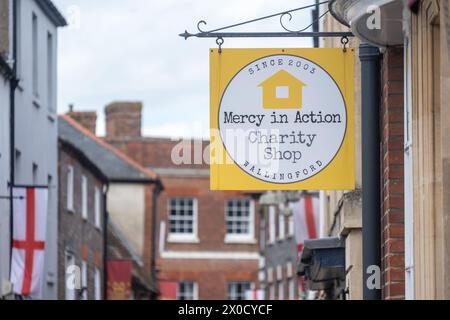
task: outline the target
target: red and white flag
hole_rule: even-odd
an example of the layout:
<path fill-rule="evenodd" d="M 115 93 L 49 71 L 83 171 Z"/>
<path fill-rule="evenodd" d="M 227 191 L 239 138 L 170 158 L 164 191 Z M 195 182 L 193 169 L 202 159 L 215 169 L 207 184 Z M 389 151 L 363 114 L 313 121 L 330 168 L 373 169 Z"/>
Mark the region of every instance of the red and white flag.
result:
<path fill-rule="evenodd" d="M 48 204 L 48 189 L 44 188 L 14 188 L 13 195 L 13 235 L 11 267 L 11 281 L 13 285 L 14 293 L 27 297 L 38 299 L 42 298 L 42 293 L 44 274 L 43 268 L 44 262 L 46 231 Z"/>
<path fill-rule="evenodd" d="M 299 202 L 293 203 L 290 205 L 293 212 L 294 218 L 295 236 L 299 253 L 302 251 L 305 240 L 315 239 L 319 237 L 320 233 L 319 231 L 320 225 L 320 204 L 319 197 L 315 195 L 309 194 L 305 194 Z"/>

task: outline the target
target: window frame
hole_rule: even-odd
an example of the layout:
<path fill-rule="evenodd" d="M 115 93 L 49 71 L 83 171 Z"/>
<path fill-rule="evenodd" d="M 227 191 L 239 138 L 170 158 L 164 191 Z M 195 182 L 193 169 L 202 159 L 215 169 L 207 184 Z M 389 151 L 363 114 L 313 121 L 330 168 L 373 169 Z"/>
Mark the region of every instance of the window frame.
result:
<path fill-rule="evenodd" d="M 270 244 L 274 244 L 276 241 L 276 210 L 275 206 L 269 206 L 269 239 L 268 243 Z"/>
<path fill-rule="evenodd" d="M 282 279 L 278 281 L 277 282 L 277 289 L 278 299 L 276 300 L 285 300 L 285 289 L 284 280 Z"/>
<path fill-rule="evenodd" d="M 39 99 L 39 22 L 37 14 L 34 12 L 32 12 L 32 33 L 31 35 L 32 47 L 31 46 L 33 58 L 32 56 L 32 89 L 33 97 Z"/>
<path fill-rule="evenodd" d="M 83 260 L 82 259 L 81 268 L 81 288 L 83 291 L 81 298 L 83 300 L 88 300 L 88 265 L 87 261 Z M 85 288 L 85 290 L 82 289 Z"/>
<path fill-rule="evenodd" d="M 101 222 L 101 195 L 100 188 L 97 186 L 95 186 L 94 197 L 94 219 L 95 227 L 100 230 L 102 229 Z"/>
<path fill-rule="evenodd" d="M 289 297 L 288 295 L 288 300 L 296 300 L 295 297 L 295 290 L 296 284 L 295 286 L 295 281 L 294 277 L 290 277 L 289 279 L 288 277 L 288 291 Z"/>
<path fill-rule="evenodd" d="M 101 279 L 101 274 L 100 269 L 96 267 L 94 273 L 94 294 L 95 300 L 102 300 L 102 296 Z"/>
<path fill-rule="evenodd" d="M 88 215 L 89 217 L 88 210 L 89 212 L 88 203 L 88 180 L 87 176 L 83 175 L 82 174 L 81 181 L 82 181 L 81 186 L 81 214 L 82 218 L 84 221 L 88 221 Z"/>
<path fill-rule="evenodd" d="M 46 39 L 47 43 L 47 94 L 47 102 L 48 112 L 52 115 L 56 113 L 56 110 L 54 102 L 54 85 L 55 81 L 54 72 L 55 67 L 54 65 L 55 47 L 55 43 L 53 34 L 48 30 Z"/>
<path fill-rule="evenodd" d="M 67 170 L 67 199 L 66 208 L 68 212 L 73 213 L 75 212 L 74 203 L 74 168 L 72 165 L 68 165 Z"/>
<path fill-rule="evenodd" d="M 177 243 L 199 243 L 198 232 L 198 202 L 197 198 L 191 197 L 183 197 L 172 197 L 168 198 L 167 203 L 167 217 L 168 225 L 167 223 L 168 233 L 168 242 Z M 193 216 L 192 214 L 193 229 L 192 233 L 173 233 L 170 228 L 171 216 L 171 212 L 170 214 L 172 208 L 171 203 L 172 200 L 181 200 L 179 199 L 188 200 L 192 200 L 192 206 Z"/>
<path fill-rule="evenodd" d="M 226 233 L 224 242 L 229 243 L 248 244 L 246 243 L 254 244 L 256 243 L 255 234 L 255 204 L 254 200 L 246 198 L 247 199 L 237 198 L 233 198 L 225 200 L 225 208 L 224 212 L 225 218 L 225 233 Z M 228 233 L 227 227 L 228 217 L 228 204 L 233 201 L 249 201 L 249 220 L 248 233 L 244 234 L 232 234 Z"/>
<path fill-rule="evenodd" d="M 278 241 L 282 241 L 286 239 L 286 217 L 283 212 L 283 210 L 279 210 L 278 217 Z"/>
<path fill-rule="evenodd" d="M 295 229 L 294 214 L 292 213 L 286 218 L 288 219 L 288 223 L 287 238 L 293 238 L 295 235 Z"/>
<path fill-rule="evenodd" d="M 179 281 L 177 287 L 177 291 L 176 296 L 177 300 L 182 301 L 194 301 L 199 299 L 198 296 L 198 283 L 194 281 Z M 192 285 L 192 294 L 190 294 L 192 297 L 192 299 L 180 299 L 181 293 L 180 287 L 183 285 L 187 285 L 186 284 Z M 184 293 L 182 294 L 185 296 L 188 294 Z"/>
<path fill-rule="evenodd" d="M 247 290 L 251 290 L 254 285 L 254 283 L 250 281 L 231 281 L 227 283 L 227 300 L 232 301 L 242 301 L 246 300 L 246 292 Z M 239 286 L 248 285 L 248 289 L 243 290 L 243 292 L 239 293 L 235 289 L 234 292 L 230 292 L 233 285 Z"/>

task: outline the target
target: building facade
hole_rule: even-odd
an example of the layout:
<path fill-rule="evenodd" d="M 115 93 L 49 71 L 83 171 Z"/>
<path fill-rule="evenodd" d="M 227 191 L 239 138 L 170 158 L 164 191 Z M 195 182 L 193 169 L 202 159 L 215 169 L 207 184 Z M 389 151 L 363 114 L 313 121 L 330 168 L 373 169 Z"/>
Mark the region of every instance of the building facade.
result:
<path fill-rule="evenodd" d="M 4 58 L 10 62 L 15 77 L 19 82 L 14 91 L 13 107 L 14 115 L 14 125 L 8 127 L 12 136 L 13 163 L 11 179 L 13 184 L 29 186 L 36 185 L 49 187 L 49 208 L 47 226 L 47 233 L 44 268 L 45 271 L 43 297 L 47 299 L 57 299 L 57 293 L 57 144 L 56 88 L 57 80 L 57 28 L 67 25 L 65 20 L 50 0 L 26 1 L 22 0 L 14 1 L 8 0 L 1 3 L 2 24 L 0 28 L 2 47 L 6 46 L 8 50 L 4 52 Z M 2 278 L 5 283 L 5 275 L 9 274 L 9 256 L 2 256 Z M 10 247 L 8 230 L 7 236 L 8 240 L 6 247 Z"/>
<path fill-rule="evenodd" d="M 354 49 L 355 61 L 355 99 L 354 103 L 355 109 L 355 170 L 356 187 L 355 191 L 320 191 L 321 220 L 320 235 L 321 238 L 333 237 L 341 237 L 345 239 L 346 253 L 346 269 L 348 272 L 346 277 L 345 290 L 348 290 L 346 298 L 359 300 L 363 298 L 362 289 L 363 284 L 362 277 L 362 190 L 362 174 L 361 169 L 362 163 L 361 142 L 361 72 L 358 47 L 360 42 L 357 38 L 350 38 L 350 42 L 348 46 Z M 323 19 L 319 29 L 322 31 L 348 31 L 348 28 L 337 21 L 330 15 L 326 15 Z M 340 38 L 324 38 L 320 44 L 323 47 L 341 47 Z M 322 13 L 328 8 L 321 6 Z"/>
<path fill-rule="evenodd" d="M 446 122 L 448 93 L 450 84 L 449 37 L 450 29 L 448 1 L 430 0 L 398 1 L 368 1 L 362 7 L 355 1 L 344 1 L 334 0 L 330 6 L 333 15 L 339 22 L 331 18 L 325 28 L 336 30 L 349 25 L 361 41 L 369 42 L 379 48 L 380 70 L 379 110 L 380 114 L 380 200 L 380 244 L 381 291 L 383 299 L 448 299 L 450 266 L 448 256 L 449 240 L 447 235 L 448 226 L 448 179 L 447 168 L 449 143 L 447 137 L 449 128 Z M 380 28 L 367 30 L 365 24 L 374 14 L 367 6 L 379 9 Z M 346 247 L 349 256 L 357 256 L 357 252 Z"/>
<path fill-rule="evenodd" d="M 103 289 L 104 269 L 99 266 L 110 258 L 108 254 L 104 257 L 104 246 L 99 245 L 101 241 L 112 240 L 112 247 L 106 242 L 108 248 L 106 253 L 112 253 L 111 260 L 124 257 L 133 259 L 133 272 L 139 288 L 136 297 L 141 298 L 155 298 L 157 294 L 157 288 L 155 284 L 156 274 L 152 236 L 155 213 L 154 205 L 157 201 L 158 195 L 162 187 L 159 177 L 152 171 L 143 167 L 126 155 L 103 140 L 95 136 L 95 127 L 84 127 L 83 113 L 71 113 L 59 117 L 59 140 L 81 152 L 76 159 L 71 159 L 64 153 L 60 159 L 60 164 L 62 187 L 66 184 L 67 189 L 60 192 L 60 199 L 61 215 L 65 215 L 62 221 L 73 223 L 75 219 L 82 226 L 73 226 L 68 229 L 77 228 L 77 235 L 66 235 L 61 238 L 69 240 L 64 243 L 60 242 L 61 251 L 67 251 L 68 244 L 83 258 L 88 259 L 98 268 Z M 80 158 L 88 161 L 98 170 L 90 174 L 76 165 Z M 97 194 L 105 195 L 105 200 L 96 203 Z M 83 210 L 83 193 L 87 194 L 84 204 L 86 210 Z M 83 221 L 83 211 L 87 212 L 87 220 Z M 102 213 L 106 206 L 106 212 L 99 217 L 95 212 Z M 99 180 L 103 176 L 106 181 L 101 184 Z M 67 184 L 66 180 L 73 180 L 74 184 Z M 85 172 L 85 183 L 83 188 L 83 172 Z M 77 195 L 72 199 L 67 193 Z M 93 204 L 91 215 L 88 207 Z M 63 224 L 60 231 L 66 233 Z M 92 113 L 86 113 L 88 120 Z M 102 216 L 107 218 L 107 226 L 104 219 Z M 105 297 L 101 291 L 101 298 Z"/>
<path fill-rule="evenodd" d="M 103 298 L 105 285 L 104 281 L 105 253 L 105 193 L 107 189 L 107 179 L 99 169 L 89 160 L 84 156 L 82 152 L 63 139 L 59 139 L 58 170 L 59 189 L 58 204 L 58 276 L 62 281 L 58 281 L 58 300 L 77 300 L 99 300 Z M 68 277 L 72 276 L 69 267 L 77 266 L 80 273 L 79 288 L 67 288 Z"/>
<path fill-rule="evenodd" d="M 408 298 L 425 299 L 450 299 L 450 259 L 449 214 L 450 204 L 448 195 L 450 191 L 449 169 L 450 143 L 448 139 L 450 128 L 448 124 L 450 84 L 450 8 L 448 1 L 438 0 L 412 1 L 404 19 L 406 30 L 404 38 L 405 102 L 405 145 L 411 149 L 405 148 L 405 212 L 406 294 Z"/>
<path fill-rule="evenodd" d="M 176 283 L 176 296 L 163 298 L 192 299 L 244 299 L 247 291 L 258 288 L 259 232 L 258 203 L 252 195 L 239 192 L 211 192 L 210 188 L 208 158 L 209 160 L 208 142 L 197 140 L 188 140 L 184 141 L 158 138 L 148 138 L 140 135 L 142 105 L 138 103 L 113 103 L 106 107 L 106 124 L 107 132 L 105 140 L 125 153 L 146 168 L 150 168 L 158 174 L 164 186 L 156 204 L 157 222 L 156 238 L 158 277 L 159 284 Z"/>
<path fill-rule="evenodd" d="M 292 206 L 299 205 L 298 201 L 294 204 L 289 204 L 282 196 L 280 204 L 264 206 L 260 211 L 261 215 L 260 248 L 261 246 L 260 275 L 261 286 L 264 291 L 264 298 L 267 300 L 297 300 L 300 298 L 299 293 L 299 284 L 297 274 L 298 248 L 295 233 L 295 221 Z M 285 195 L 283 192 L 278 192 L 279 195 Z"/>
<path fill-rule="evenodd" d="M 10 112 L 11 106 L 10 101 L 11 85 L 14 78 L 12 69 L 7 60 L 10 55 L 10 33 L 9 33 L 11 22 L 9 1 L 3 0 L 0 3 L 0 212 L 5 214 L 0 214 L 0 287 L 1 289 L 9 277 L 9 237 L 10 231 L 9 215 L 5 213 L 10 212 L 10 200 L 9 202 L 10 191 L 8 183 L 10 180 L 10 117 Z M 0 289 L 0 297 L 7 295 L 9 290 L 4 291 Z"/>

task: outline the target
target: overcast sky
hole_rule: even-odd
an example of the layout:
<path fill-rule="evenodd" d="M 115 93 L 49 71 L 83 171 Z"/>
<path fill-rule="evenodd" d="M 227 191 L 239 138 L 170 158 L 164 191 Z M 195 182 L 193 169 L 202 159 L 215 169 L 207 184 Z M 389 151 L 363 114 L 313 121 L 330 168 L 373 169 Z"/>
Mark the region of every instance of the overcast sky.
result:
<path fill-rule="evenodd" d="M 206 20 L 210 29 L 311 4 L 313 0 L 140 0 L 53 0 L 72 25 L 59 31 L 59 113 L 67 112 L 69 103 L 73 103 L 77 111 L 96 110 L 98 115 L 98 134 L 104 135 L 104 106 L 113 101 L 120 100 L 140 101 L 144 102 L 143 121 L 143 131 L 145 135 L 169 137 L 179 136 L 188 137 L 207 137 L 209 128 L 209 47 L 216 47 L 214 39 L 191 39 L 186 41 L 177 35 L 186 29 L 194 34 L 198 20 Z M 311 47 L 311 39 L 286 38 L 282 39 L 225 39 L 224 47 Z M 235 29 L 230 31 L 282 31 L 277 17 L 263 22 L 255 23 L 244 28 Z M 310 10 L 304 10 L 296 13 L 288 24 L 293 29 L 300 29 L 312 22 Z"/>

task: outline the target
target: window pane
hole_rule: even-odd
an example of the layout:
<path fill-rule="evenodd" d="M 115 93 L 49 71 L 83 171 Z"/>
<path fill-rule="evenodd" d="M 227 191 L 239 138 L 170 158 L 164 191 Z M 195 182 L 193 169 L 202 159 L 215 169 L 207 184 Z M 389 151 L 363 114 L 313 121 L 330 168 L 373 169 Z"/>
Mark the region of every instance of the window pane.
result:
<path fill-rule="evenodd" d="M 171 233 L 182 234 L 193 234 L 194 232 L 195 215 L 194 212 L 194 199 L 186 198 L 172 198 L 169 202 L 169 227 Z"/>
<path fill-rule="evenodd" d="M 195 294 L 195 286 L 194 282 L 180 282 L 178 285 L 177 299 L 180 300 L 192 300 L 196 299 Z"/>
<path fill-rule="evenodd" d="M 232 282 L 228 284 L 228 299 L 231 300 L 245 300 L 245 292 L 251 289 L 251 283 L 249 282 Z"/>
<path fill-rule="evenodd" d="M 231 200 L 227 201 L 226 216 L 227 233 L 241 235 L 250 233 L 251 216 L 250 213 L 250 200 L 244 200 L 240 199 L 238 200 Z"/>

